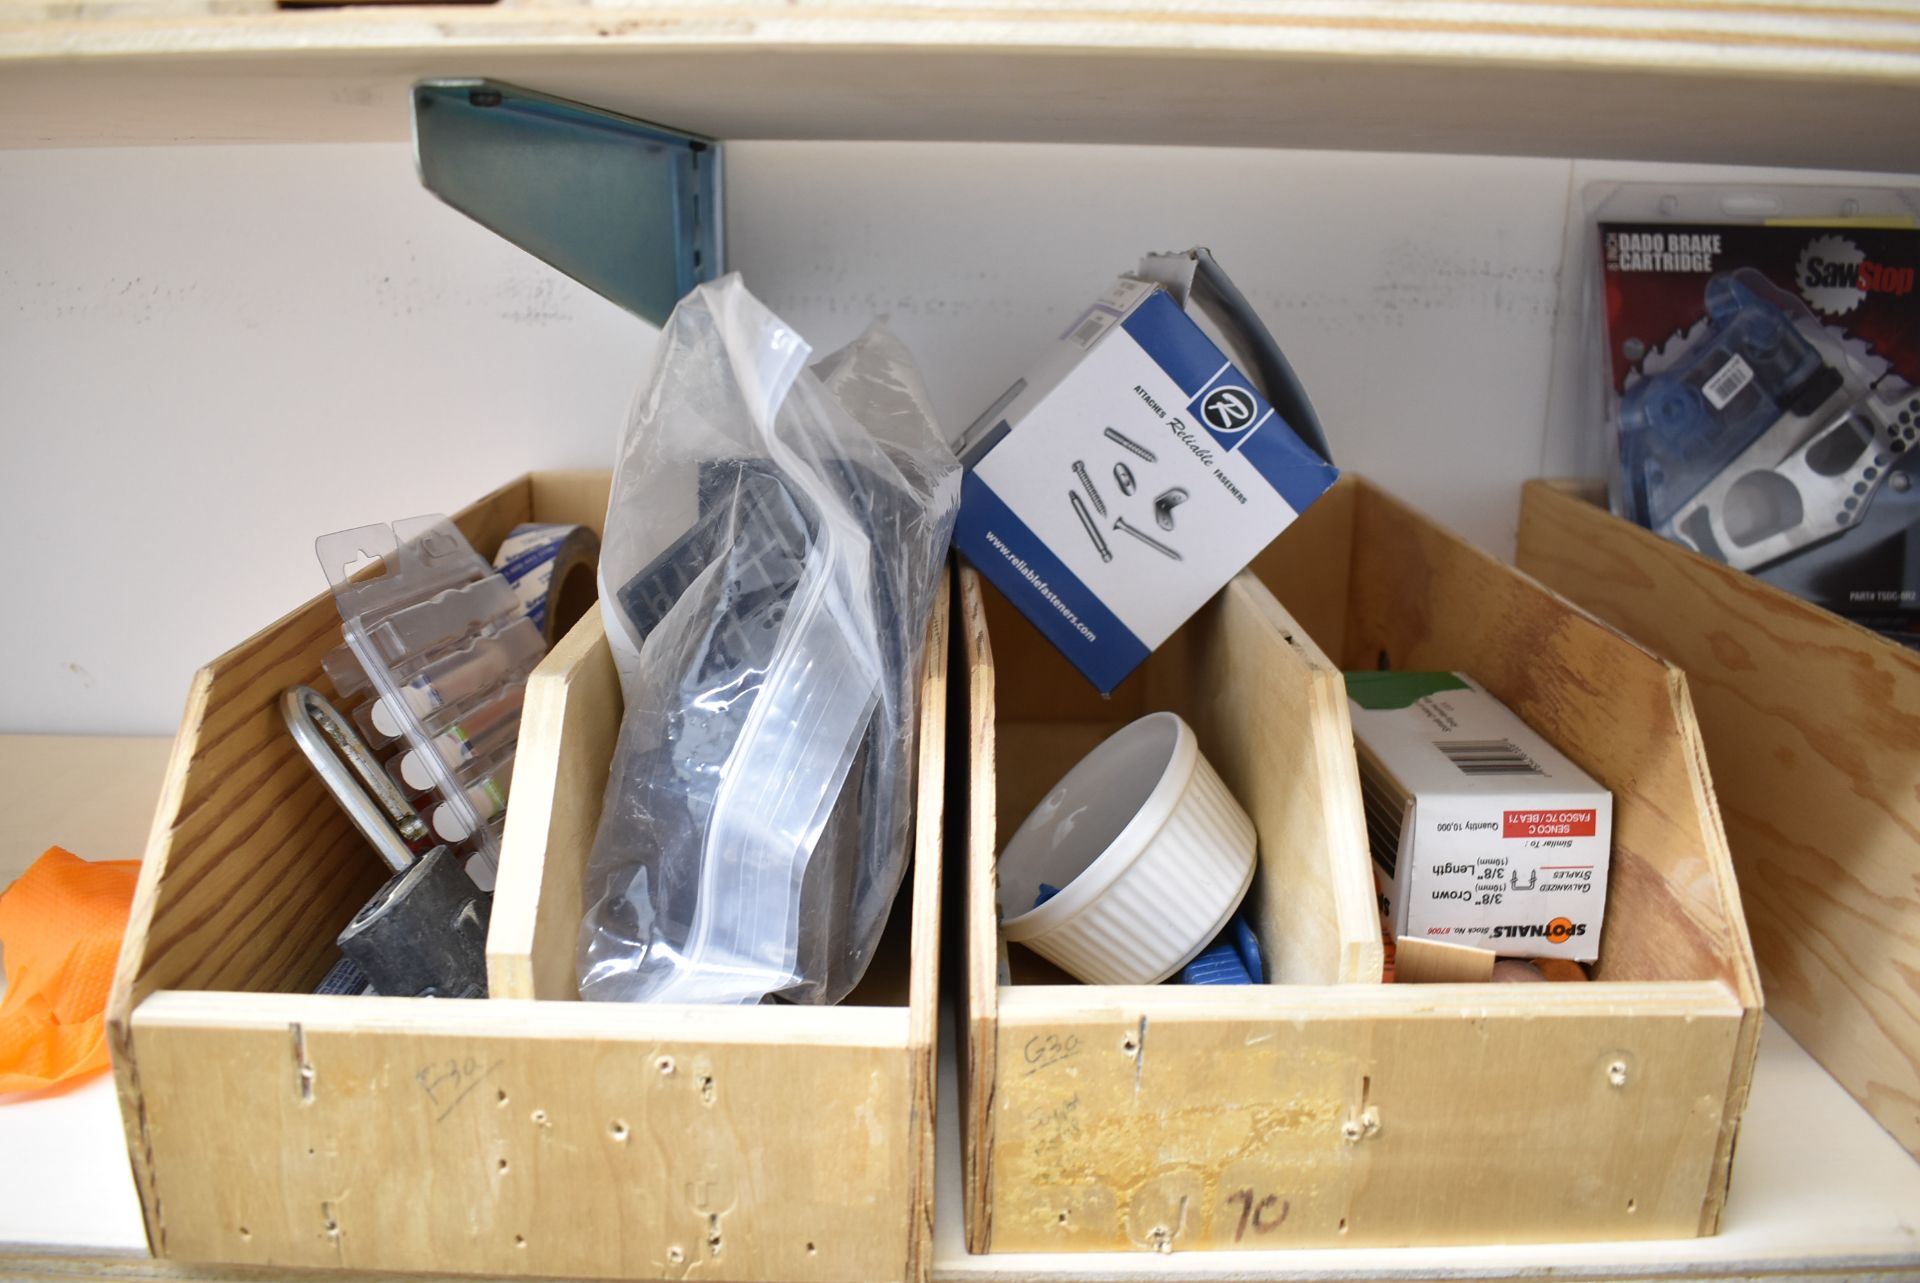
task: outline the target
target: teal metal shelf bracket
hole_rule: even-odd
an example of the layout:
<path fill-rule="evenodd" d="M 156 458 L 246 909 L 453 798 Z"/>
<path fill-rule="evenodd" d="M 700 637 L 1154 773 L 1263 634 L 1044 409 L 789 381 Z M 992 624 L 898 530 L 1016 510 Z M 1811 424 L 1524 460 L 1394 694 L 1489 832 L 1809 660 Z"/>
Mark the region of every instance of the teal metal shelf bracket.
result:
<path fill-rule="evenodd" d="M 688 290 L 724 272 L 722 147 L 712 140 L 482 78 L 420 81 L 412 95 L 416 159 L 423 185 L 455 209 L 652 324 L 661 325 Z"/>

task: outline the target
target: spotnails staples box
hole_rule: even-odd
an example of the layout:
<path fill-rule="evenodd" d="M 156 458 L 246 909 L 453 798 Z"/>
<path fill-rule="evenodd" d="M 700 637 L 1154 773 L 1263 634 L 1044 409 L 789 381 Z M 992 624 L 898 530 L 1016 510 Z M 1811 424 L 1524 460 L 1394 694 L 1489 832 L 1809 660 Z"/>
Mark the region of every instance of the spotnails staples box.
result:
<path fill-rule="evenodd" d="M 1103 694 L 1109 692 L 1337 479 L 1337 470 L 1313 452 L 1164 286 L 1137 276 L 1124 276 L 1049 346 L 1039 363 L 975 424 L 960 452 L 967 465 L 954 544 Z"/>
<path fill-rule="evenodd" d="M 1504 956 L 1553 957 L 1589 963 L 1598 960 L 1611 849 L 1611 795 L 1491 695 L 1455 673 L 1369 672 L 1346 677 L 1369 839 L 1386 920 L 1393 934 L 1485 949 Z"/>

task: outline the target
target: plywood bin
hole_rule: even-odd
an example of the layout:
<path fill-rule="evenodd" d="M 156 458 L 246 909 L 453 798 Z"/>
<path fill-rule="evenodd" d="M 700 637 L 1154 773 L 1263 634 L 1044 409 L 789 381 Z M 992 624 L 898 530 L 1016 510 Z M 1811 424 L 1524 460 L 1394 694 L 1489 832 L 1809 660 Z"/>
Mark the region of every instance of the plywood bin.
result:
<path fill-rule="evenodd" d="M 964 703 L 967 873 L 963 1127 L 969 1245 L 976 1251 L 1188 1250 L 1664 1238 L 1715 1231 L 1759 1033 L 1760 992 L 1685 680 L 1677 670 L 1513 569 L 1483 555 L 1364 482 L 1345 482 L 1320 502 L 1107 701 L 1098 699 L 1025 620 L 968 570 L 961 573 L 955 686 Z M 1615 848 L 1603 958 L 1590 985 L 1381 984 L 1381 948 L 1341 669 L 1382 666 L 1466 670 L 1615 794 Z M 1257 825 L 1260 855 L 1248 912 L 1271 964 L 1268 984 L 1248 987 L 1084 987 L 997 938 L 995 864 L 998 848 L 1054 780 L 1113 728 L 1155 709 L 1179 710 Z"/>
<path fill-rule="evenodd" d="M 622 1279 L 700 1275 L 739 1280 L 918 1280 L 927 1276 L 932 1192 L 933 1077 L 947 648 L 944 593 L 932 629 L 922 688 L 914 852 L 881 952 L 860 989 L 840 1007 L 709 1007 L 580 1003 L 572 974 L 581 884 L 620 718 L 618 686 L 597 611 L 590 611 L 530 677 L 489 941 L 490 1000 L 313 996 L 334 935 L 383 880 L 382 868 L 301 756 L 280 721 L 279 693 L 294 682 L 324 687 L 319 661 L 341 638 L 333 598 L 323 595 L 213 662 L 196 676 L 156 819 L 110 1009 L 115 1073 L 151 1246 L 160 1258 L 257 1268 L 342 1267 L 360 1271 Z M 602 472 L 525 476 L 458 514 L 463 531 L 486 554 L 521 520 L 602 522 L 610 477 Z"/>
<path fill-rule="evenodd" d="M 1920 971 L 1920 654 L 1752 577 L 1611 516 L 1598 486 L 1535 480 L 1523 492 L 1517 559 L 1521 567 L 1686 670 L 1713 774 L 1771 1011 L 1781 1024 L 1910 1151 L 1920 1156 L 1920 992 L 1911 981 Z"/>

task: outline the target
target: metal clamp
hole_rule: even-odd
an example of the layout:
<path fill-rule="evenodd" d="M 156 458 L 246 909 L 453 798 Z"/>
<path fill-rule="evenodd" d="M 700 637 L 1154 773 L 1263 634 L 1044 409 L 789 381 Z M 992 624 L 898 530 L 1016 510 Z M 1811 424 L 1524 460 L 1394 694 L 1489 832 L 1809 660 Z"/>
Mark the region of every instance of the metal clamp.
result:
<path fill-rule="evenodd" d="M 280 698 L 283 717 L 293 738 L 355 825 L 389 867 L 397 872 L 409 868 L 415 861 L 413 844 L 427 841 L 429 828 L 345 717 L 320 692 L 304 685 L 288 688 Z"/>

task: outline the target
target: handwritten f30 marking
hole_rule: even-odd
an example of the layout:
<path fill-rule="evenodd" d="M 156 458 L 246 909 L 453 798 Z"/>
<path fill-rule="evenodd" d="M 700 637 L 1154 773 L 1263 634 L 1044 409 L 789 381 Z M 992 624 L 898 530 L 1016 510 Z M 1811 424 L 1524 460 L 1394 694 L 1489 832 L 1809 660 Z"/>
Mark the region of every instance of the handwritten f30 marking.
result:
<path fill-rule="evenodd" d="M 462 1059 L 450 1059 L 422 1067 L 415 1074 L 416 1081 L 434 1107 L 440 1111 L 434 1121 L 443 1121 L 459 1103 L 505 1061 L 498 1060 L 486 1065 L 473 1056 Z"/>

